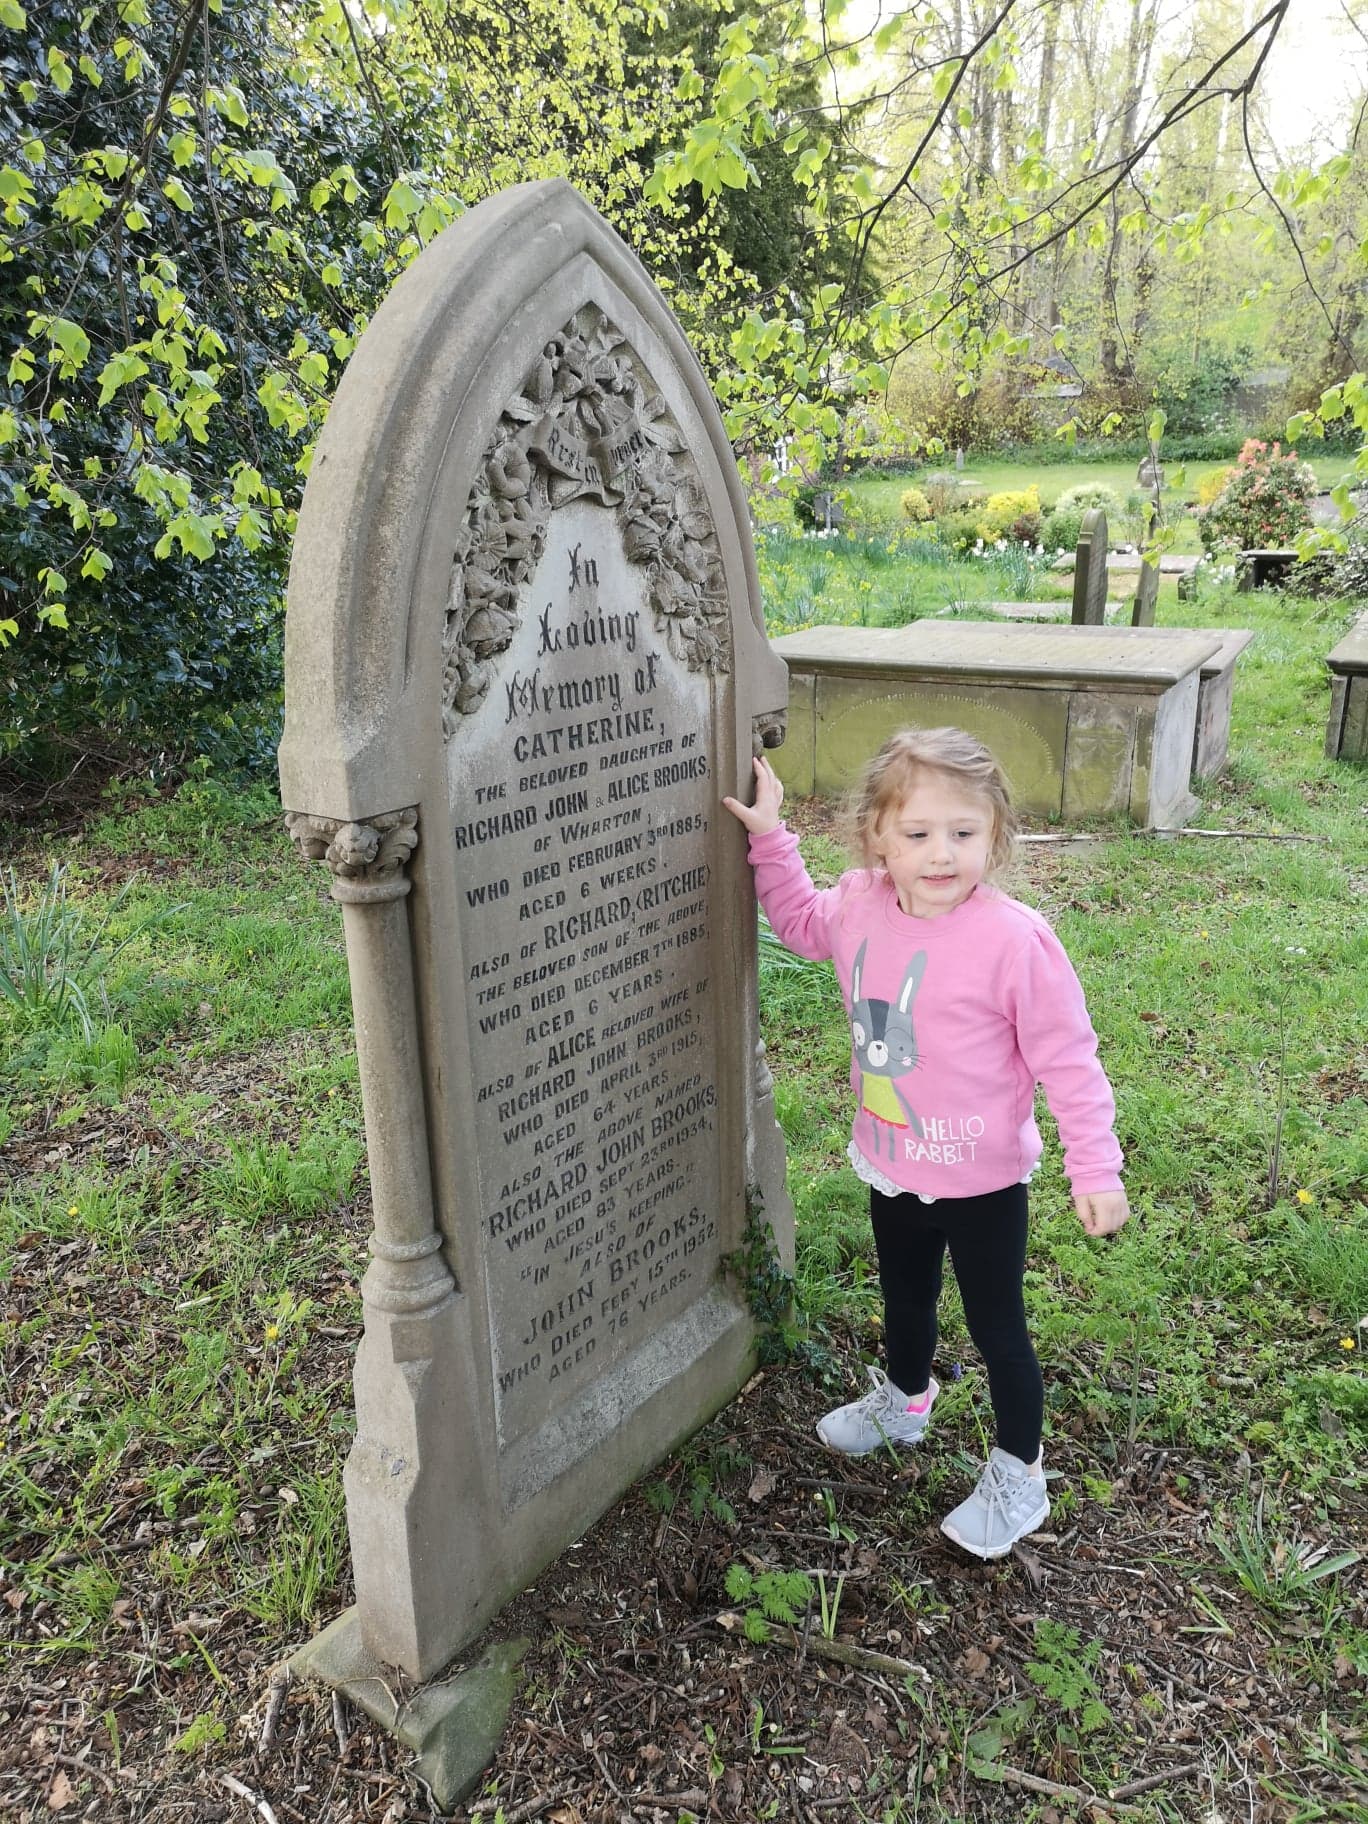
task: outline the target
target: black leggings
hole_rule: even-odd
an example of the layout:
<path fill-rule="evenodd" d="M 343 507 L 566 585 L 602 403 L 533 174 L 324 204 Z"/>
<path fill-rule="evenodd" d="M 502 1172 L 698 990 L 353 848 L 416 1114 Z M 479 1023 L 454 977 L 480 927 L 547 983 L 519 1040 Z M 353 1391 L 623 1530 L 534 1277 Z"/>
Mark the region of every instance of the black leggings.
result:
<path fill-rule="evenodd" d="M 1021 1183 L 990 1194 L 924 1203 L 912 1193 L 891 1197 L 871 1188 L 871 1214 L 884 1301 L 887 1372 L 895 1385 L 914 1397 L 927 1388 L 937 1339 L 936 1306 L 942 1283 L 943 1257 L 947 1244 L 969 1331 L 986 1367 L 1000 1448 L 1030 1464 L 1039 1453 L 1043 1406 L 1041 1370 L 1026 1326 L 1023 1285 L 1028 1225 L 1027 1190 Z"/>

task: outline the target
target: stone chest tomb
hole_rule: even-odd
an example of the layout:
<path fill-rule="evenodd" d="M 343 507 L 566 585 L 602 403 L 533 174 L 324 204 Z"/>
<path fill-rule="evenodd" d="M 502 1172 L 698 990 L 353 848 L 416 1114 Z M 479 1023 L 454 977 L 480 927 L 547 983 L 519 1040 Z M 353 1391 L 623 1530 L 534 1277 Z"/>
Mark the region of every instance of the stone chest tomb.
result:
<path fill-rule="evenodd" d="M 649 1466 L 732 1397 L 753 1364 L 753 1323 L 722 1262 L 758 1205 L 786 1255 L 792 1236 L 768 1074 L 757 1038 L 753 903 L 743 835 L 718 805 L 723 792 L 748 792 L 753 748 L 782 738 L 786 669 L 765 644 L 743 495 L 716 407 L 689 347 L 638 262 L 568 185 L 527 185 L 479 207 L 438 238 L 393 290 L 354 354 L 317 450 L 293 556 L 286 644 L 286 729 L 279 765 L 291 836 L 330 869 L 346 932 L 375 1214 L 356 1382 L 358 1433 L 345 1473 L 360 1643 L 372 1658 L 427 1678 Z"/>

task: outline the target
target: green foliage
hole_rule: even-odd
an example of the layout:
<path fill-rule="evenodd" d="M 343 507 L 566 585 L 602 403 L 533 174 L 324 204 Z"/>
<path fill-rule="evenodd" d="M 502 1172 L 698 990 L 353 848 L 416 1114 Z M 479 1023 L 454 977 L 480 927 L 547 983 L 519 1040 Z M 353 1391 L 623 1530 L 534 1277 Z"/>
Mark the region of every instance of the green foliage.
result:
<path fill-rule="evenodd" d="M 965 552 L 982 542 L 983 534 L 980 528 L 981 514 L 979 508 L 961 507 L 938 515 L 935 522 L 937 538 L 946 551 Z"/>
<path fill-rule="evenodd" d="M 1292 451 L 1282 452 L 1279 444 L 1268 445 L 1256 439 L 1248 439 L 1222 491 L 1198 519 L 1203 548 L 1210 552 L 1286 546 L 1311 523 L 1309 501 L 1317 486 L 1314 471 Z"/>
<path fill-rule="evenodd" d="M 90 1001 L 102 988 L 107 966 L 134 934 L 130 933 L 109 947 L 106 942 L 110 922 L 128 893 L 127 884 L 99 917 L 92 919 L 86 908 L 69 902 L 66 870 L 54 861 L 45 886 L 36 895 L 22 890 L 13 867 L 6 870 L 3 882 L 3 913 L 0 917 L 0 1000 L 9 1005 L 20 1031 L 60 1028 L 74 1021 L 89 1044 L 95 1037 Z"/>
<path fill-rule="evenodd" d="M 1038 1657 L 1025 1663 L 1025 1672 L 1035 1685 L 1066 1714 L 1080 1734 L 1088 1734 L 1106 1725 L 1111 1715 L 1102 1698 L 1095 1679 L 1103 1645 L 1099 1639 L 1084 1644 L 1077 1630 L 1043 1617 L 1035 1622 L 1035 1649 Z"/>
<path fill-rule="evenodd" d="M 926 493 L 916 486 L 905 489 L 900 498 L 900 511 L 904 517 L 918 523 L 925 522 L 933 517 L 933 509 Z"/>
<path fill-rule="evenodd" d="M 778 1622 L 796 1628 L 814 1599 L 814 1586 L 811 1578 L 802 1571 L 766 1570 L 756 1573 L 740 1563 L 733 1563 L 726 1573 L 725 1586 L 729 1599 L 745 1606 L 744 1627 L 748 1639 L 760 1644 L 769 1638 L 769 1622 Z"/>
<path fill-rule="evenodd" d="M 1088 510 L 1099 507 L 1107 514 L 1109 534 L 1118 528 L 1124 509 L 1122 500 L 1112 488 L 1104 484 L 1081 484 L 1062 493 L 1053 510 L 1044 521 L 1042 536 L 1048 549 L 1074 551 L 1081 533 L 1083 518 Z"/>
<path fill-rule="evenodd" d="M 772 1228 L 764 1217 L 762 1196 L 757 1185 L 747 1189 L 746 1219 L 740 1248 L 722 1259 L 725 1270 L 739 1283 L 756 1324 L 758 1361 L 763 1365 L 793 1360 L 821 1378 L 831 1371 L 833 1357 L 830 1349 L 795 1320 L 793 1279 L 781 1267 Z"/>
<path fill-rule="evenodd" d="M 188 1756 L 200 1753 L 222 1741 L 226 1737 L 227 1729 L 225 1722 L 209 1713 L 201 1713 L 195 1717 L 187 1728 L 174 1743 L 175 1751 Z"/>
<path fill-rule="evenodd" d="M 1005 490 L 992 495 L 977 511 L 977 523 L 980 537 L 988 544 L 1006 536 L 1017 542 L 1035 543 L 1041 528 L 1041 506 L 1038 488 L 1033 485 L 1023 489 Z"/>
<path fill-rule="evenodd" d="M 1263 1495 L 1254 1502 L 1243 1501 L 1213 1529 L 1213 1542 L 1227 1568 L 1260 1609 L 1284 1623 L 1301 1611 L 1318 1606 L 1323 1609 L 1322 1623 L 1337 1606 L 1337 1591 L 1325 1582 L 1358 1565 L 1363 1554 L 1353 1548 L 1332 1553 L 1309 1541 L 1296 1539 L 1268 1513 Z"/>
<path fill-rule="evenodd" d="M 0 319 L 15 354 L 1 398 L 0 487 L 21 511 L 2 519 L 0 577 L 11 610 L 0 628 L 0 686 L 11 703 L 5 744 L 36 772 L 53 771 L 71 741 L 94 731 L 181 753 L 200 744 L 232 760 L 260 755 L 273 734 L 279 675 L 278 610 L 300 432 L 323 395 L 315 340 L 328 341 L 310 308 L 310 279 L 282 288 L 280 271 L 311 275 L 326 258 L 320 234 L 306 246 L 286 225 L 304 187 L 344 157 L 343 138 L 360 117 L 314 89 L 282 11 L 263 0 L 227 0 L 214 31 L 202 30 L 200 10 L 87 8 L 55 0 L 21 33 L 5 35 L 0 73 L 24 134 L 24 183 L 11 197 L 0 231 L 6 274 Z M 71 80 L 52 80 L 59 54 Z"/>

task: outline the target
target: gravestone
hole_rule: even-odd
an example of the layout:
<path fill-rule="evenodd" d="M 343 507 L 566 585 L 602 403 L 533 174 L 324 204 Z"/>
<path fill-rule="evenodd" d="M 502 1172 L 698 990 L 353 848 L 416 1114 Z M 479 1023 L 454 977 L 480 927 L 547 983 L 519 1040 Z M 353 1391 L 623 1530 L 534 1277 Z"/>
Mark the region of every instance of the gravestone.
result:
<path fill-rule="evenodd" d="M 429 1678 L 643 1473 L 731 1398 L 754 1366 L 754 1322 L 724 1266 L 752 1215 L 771 1223 L 782 1262 L 792 1263 L 792 1219 L 758 1020 L 753 900 L 743 832 L 717 805 L 723 792 L 750 794 L 752 752 L 783 739 L 787 675 L 765 640 L 744 495 L 718 411 L 691 350 L 641 265 L 568 184 L 526 184 L 475 208 L 434 241 L 392 290 L 352 357 L 318 446 L 294 544 L 286 638 L 286 727 L 279 768 L 291 837 L 329 867 L 346 930 L 375 1222 L 355 1378 L 358 1429 L 344 1475 L 357 1601 L 327 1648 L 327 1677 L 393 1666 Z"/>
<path fill-rule="evenodd" d="M 846 521 L 845 509 L 835 494 L 829 491 L 820 491 L 813 498 L 812 507 L 814 529 L 829 532 L 843 528 Z"/>
<path fill-rule="evenodd" d="M 1066 819 L 1123 814 L 1148 827 L 1180 825 L 1197 806 L 1189 784 L 1200 690 L 1199 670 L 1223 642 L 1217 630 L 1052 627 L 1042 623 L 949 621 L 927 617 L 895 630 L 826 625 L 784 636 L 773 643 L 790 668 L 789 737 L 773 763 L 786 788 L 795 795 L 843 796 L 855 782 L 872 747 L 901 727 L 952 724 L 968 729 L 993 749 L 1012 784 L 1014 802 L 1029 815 Z"/>
<path fill-rule="evenodd" d="M 1071 620 L 1074 625 L 1100 625 L 1104 624 L 1107 592 L 1108 531 L 1105 512 L 1100 508 L 1092 508 L 1085 513 L 1076 550 Z"/>
<path fill-rule="evenodd" d="M 1146 562 L 1141 564 L 1137 580 L 1137 586 L 1132 608 L 1131 625 L 1138 627 L 1154 625 L 1160 581 L 1159 565 Z"/>
<path fill-rule="evenodd" d="M 1368 615 L 1360 615 L 1326 658 L 1331 674 L 1332 694 L 1325 749 L 1328 759 L 1368 763 Z"/>

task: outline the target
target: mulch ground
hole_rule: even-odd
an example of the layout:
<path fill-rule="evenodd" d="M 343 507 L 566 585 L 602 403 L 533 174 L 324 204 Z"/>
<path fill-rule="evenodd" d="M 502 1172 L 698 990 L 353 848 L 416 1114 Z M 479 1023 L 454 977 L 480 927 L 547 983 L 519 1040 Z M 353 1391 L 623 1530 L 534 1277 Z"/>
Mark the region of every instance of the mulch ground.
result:
<path fill-rule="evenodd" d="M 1053 1439 L 1049 1458 L 1080 1497 L 1059 1530 L 1044 1530 L 995 1566 L 968 1560 L 939 1535 L 936 1518 L 968 1486 L 968 1468 L 928 1500 L 931 1454 L 843 1461 L 819 1453 L 810 1426 L 824 1396 L 796 1369 L 766 1370 L 675 1464 L 632 1491 L 498 1619 L 495 1636 L 530 1638 L 521 1694 L 481 1795 L 454 1815 L 524 1824 L 673 1824 L 683 1814 L 720 1820 L 1037 1819 L 1156 1817 L 1269 1820 L 1362 1818 L 1368 1770 L 1362 1731 L 1364 1680 L 1342 1662 L 1315 1686 L 1293 1641 L 1212 1570 L 1208 1509 L 1219 1490 L 1202 1462 L 1141 1447 L 1107 1465 L 1081 1439 Z M 405 1750 L 317 1688 L 271 1684 L 271 1669 L 296 1642 L 268 1641 L 241 1612 L 191 1609 L 152 1574 L 150 1549 L 174 1529 L 193 1551 L 195 1523 L 163 1521 L 134 1494 L 103 1544 L 120 1561 L 122 1594 L 105 1637 L 85 1656 L 43 1654 L 52 1616 L 0 1593 L 12 1648 L 0 1700 L 0 1817 L 355 1824 L 436 1816 Z M 724 1582 L 731 1566 L 821 1573 L 840 1606 L 828 1640 L 817 1605 L 762 1645 L 750 1642 Z M 1088 1676 L 1104 1719 L 1086 1733 L 1078 1695 L 1040 1688 L 1042 1619 L 1102 1646 Z M 235 1719 L 208 1753 L 187 1757 L 170 1746 L 189 1718 L 204 1711 Z M 76 1494 L 52 1465 L 53 1499 Z"/>

